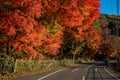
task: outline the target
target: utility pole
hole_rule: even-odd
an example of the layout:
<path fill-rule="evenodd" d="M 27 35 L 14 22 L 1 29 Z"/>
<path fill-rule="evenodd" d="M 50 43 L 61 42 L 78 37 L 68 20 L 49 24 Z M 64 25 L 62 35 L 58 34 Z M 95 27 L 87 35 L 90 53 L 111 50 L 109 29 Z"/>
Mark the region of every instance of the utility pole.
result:
<path fill-rule="evenodd" d="M 116 3 L 117 4 L 116 9 L 117 13 L 116 18 L 116 35 L 117 41 L 116 39 L 117 43 L 116 41 L 117 45 L 117 47 L 118 57 L 117 55 L 118 61 L 118 65 L 117 63 L 118 67 L 117 65 L 118 70 L 120 70 L 119 66 L 120 68 L 120 48 L 119 35 L 119 28 L 120 30 L 119 23 L 119 0 L 117 0 Z"/>

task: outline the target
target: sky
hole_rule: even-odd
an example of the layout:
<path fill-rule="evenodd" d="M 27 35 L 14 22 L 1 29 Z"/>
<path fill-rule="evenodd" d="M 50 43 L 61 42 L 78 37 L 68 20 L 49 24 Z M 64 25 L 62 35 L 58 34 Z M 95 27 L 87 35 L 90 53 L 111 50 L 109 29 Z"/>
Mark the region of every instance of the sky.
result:
<path fill-rule="evenodd" d="M 100 8 L 100 12 L 106 14 L 111 14 L 112 16 L 112 14 L 116 15 L 117 13 L 117 8 L 116 10 L 117 4 L 117 0 L 100 0 L 101 7 Z M 120 0 L 118 0 L 119 2 L 119 16 L 120 14 Z"/>

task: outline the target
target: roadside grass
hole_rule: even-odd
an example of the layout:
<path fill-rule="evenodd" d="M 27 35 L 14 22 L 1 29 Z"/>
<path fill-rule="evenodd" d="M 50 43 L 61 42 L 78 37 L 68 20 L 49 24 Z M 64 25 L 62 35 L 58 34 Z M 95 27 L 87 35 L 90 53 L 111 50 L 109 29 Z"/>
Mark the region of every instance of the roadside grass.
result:
<path fill-rule="evenodd" d="M 27 60 L 18 60 L 16 64 L 15 71 L 14 73 L 10 73 L 6 72 L 5 74 L 1 75 L 0 76 L 0 80 L 9 80 L 15 78 L 29 75 L 36 74 L 49 71 L 54 70 L 60 69 L 65 67 L 74 66 L 75 66 L 75 64 L 72 60 L 68 60 L 66 59 L 61 61 L 55 60 L 49 60 L 41 61 Z"/>

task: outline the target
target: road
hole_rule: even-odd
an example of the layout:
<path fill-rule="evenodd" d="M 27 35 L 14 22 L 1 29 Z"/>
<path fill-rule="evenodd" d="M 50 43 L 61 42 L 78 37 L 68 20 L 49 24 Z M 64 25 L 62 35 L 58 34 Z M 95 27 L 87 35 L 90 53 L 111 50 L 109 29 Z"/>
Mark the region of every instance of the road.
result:
<path fill-rule="evenodd" d="M 43 73 L 33 75 L 22 77 L 21 77 L 14 79 L 10 79 L 13 80 L 120 80 L 120 79 L 119 79 L 109 71 L 105 68 L 105 66 L 103 62 L 94 62 L 96 63 L 82 64 L 77 65 L 79 66 L 70 67 L 58 70 L 51 71 Z"/>

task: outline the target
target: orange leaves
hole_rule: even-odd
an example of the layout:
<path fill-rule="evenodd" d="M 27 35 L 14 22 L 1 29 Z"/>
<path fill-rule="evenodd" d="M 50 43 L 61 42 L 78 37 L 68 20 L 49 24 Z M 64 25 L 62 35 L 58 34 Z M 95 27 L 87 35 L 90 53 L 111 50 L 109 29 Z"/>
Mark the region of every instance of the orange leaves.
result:
<path fill-rule="evenodd" d="M 20 43 L 17 42 L 19 41 L 13 40 L 9 42 L 11 43 L 9 44 L 13 44 L 12 45 L 15 50 L 19 45 Z"/>
<path fill-rule="evenodd" d="M 17 7 L 13 10 L 12 10 L 0 13 L 0 29 L 1 33 L 8 37 L 8 41 L 11 45 L 12 46 L 13 46 L 15 52 L 20 53 L 18 52 L 23 51 L 29 55 L 27 56 L 34 56 L 38 53 L 35 49 L 35 47 L 38 47 L 42 45 L 42 41 L 44 36 L 46 33 L 43 25 L 40 25 L 40 23 L 37 23 L 39 22 L 35 20 L 35 17 L 40 17 L 40 12 L 40 8 L 38 8 L 41 4 L 36 1 L 32 1 L 32 3 L 28 3 L 30 2 L 27 0 L 26 1 L 24 6 L 23 4 L 22 6 L 22 1 L 18 1 L 12 2 L 11 1 L 5 4 L 8 4 L 9 3 L 12 7 Z M 18 3 L 15 2 L 21 2 L 19 3 L 20 7 L 21 8 L 17 8 Z M 24 11 L 20 10 L 25 7 Z M 23 2 L 24 3 L 25 0 Z M 14 4 L 12 3 L 16 3 Z M 13 4 L 13 6 L 11 5 Z M 37 14 L 38 12 L 39 14 Z M 37 30 L 36 28 L 37 26 Z M 37 5 L 38 4 L 40 5 Z M 15 5 L 17 6 L 14 6 Z M 26 11 L 28 12 L 25 12 Z"/>
<path fill-rule="evenodd" d="M 13 26 L 9 26 L 11 27 L 7 30 L 6 29 L 6 34 L 9 36 L 15 35 L 16 33 L 16 31 L 14 27 Z"/>
<path fill-rule="evenodd" d="M 89 41 L 90 47 L 94 41 L 94 46 L 97 46 L 99 42 L 101 39 L 97 32 L 93 29 L 89 28 L 94 20 L 99 16 L 99 0 L 16 0 L 5 0 L 7 1 L 1 0 L 4 2 L 0 2 L 0 30 L 1 34 L 4 34 L 7 38 L 8 36 L 8 41 L 13 47 L 14 51 L 18 52 L 22 51 L 28 54 L 28 56 L 36 56 L 40 51 L 42 47 L 46 51 L 42 51 L 50 54 L 55 55 L 59 50 L 60 46 L 61 47 L 63 36 L 64 33 L 67 32 L 74 37 L 74 39 L 78 41 L 89 40 L 88 43 Z M 88 36 L 89 34 L 90 36 L 90 37 Z M 37 49 L 41 48 L 40 49 L 40 50 Z M 88 37 L 90 38 L 85 38 Z"/>
<path fill-rule="evenodd" d="M 113 51 L 113 52 L 106 54 L 110 57 L 114 57 L 117 56 L 117 51 Z"/>
<path fill-rule="evenodd" d="M 39 18 L 41 15 L 40 11 L 41 11 L 42 8 L 41 3 L 42 0 L 38 0 L 34 1 L 27 0 L 22 4 L 24 4 L 23 7 L 24 8 L 26 9 L 25 14 L 29 15 L 33 17 Z"/>
<path fill-rule="evenodd" d="M 75 40 L 78 41 L 82 42 L 84 39 L 84 37 L 80 35 L 75 34 Z"/>
<path fill-rule="evenodd" d="M 28 54 L 29 57 L 35 57 L 37 55 L 37 51 L 31 46 L 23 46 L 23 48 L 22 48 L 24 52 Z"/>
<path fill-rule="evenodd" d="M 98 49 L 102 39 L 102 37 L 98 32 L 97 30 L 91 27 L 89 29 L 88 37 L 86 37 L 88 45 L 88 46 L 94 50 L 97 50 Z"/>
<path fill-rule="evenodd" d="M 77 8 L 75 7 L 67 8 L 61 7 L 58 9 L 59 13 L 57 16 L 58 23 L 62 23 L 60 24 L 71 27 L 80 26 L 82 24 L 83 18 L 83 17 Z"/>
<path fill-rule="evenodd" d="M 100 13 L 99 8 L 100 7 L 99 0 L 82 0 L 78 2 L 80 3 L 79 7 L 80 5 L 80 10 L 81 10 L 85 20 L 84 19 L 85 24 L 84 22 L 85 26 L 86 24 L 91 25 L 91 22 L 92 24 L 94 20 L 99 17 Z"/>
<path fill-rule="evenodd" d="M 103 54 L 110 57 L 115 57 L 117 54 L 117 49 L 112 45 L 114 45 L 113 41 L 112 43 L 108 42 L 110 43 L 104 43 L 100 46 L 99 53 L 99 54 Z"/>
<path fill-rule="evenodd" d="M 57 50 L 61 47 L 62 41 L 62 31 L 59 31 L 59 34 L 55 35 L 49 35 L 44 41 L 43 46 L 45 50 L 45 52 L 49 54 L 54 55 L 59 51 Z"/>

